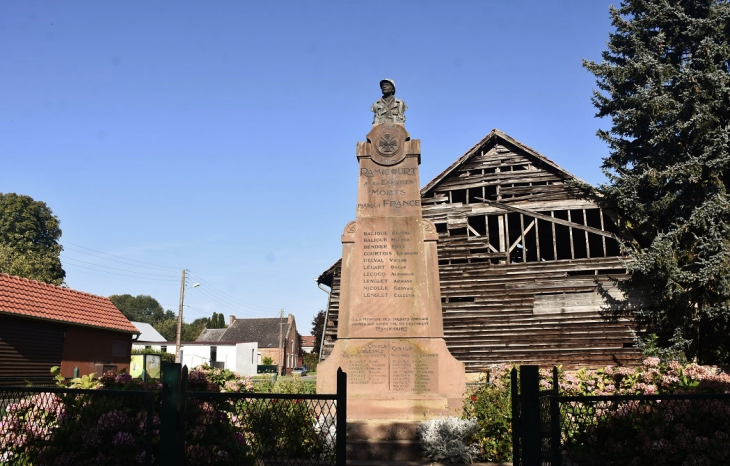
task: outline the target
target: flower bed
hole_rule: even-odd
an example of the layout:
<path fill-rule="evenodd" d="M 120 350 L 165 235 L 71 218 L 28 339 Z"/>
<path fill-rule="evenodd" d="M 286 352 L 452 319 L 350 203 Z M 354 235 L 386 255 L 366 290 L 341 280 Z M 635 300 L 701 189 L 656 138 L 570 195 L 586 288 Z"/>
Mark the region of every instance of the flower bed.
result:
<path fill-rule="evenodd" d="M 664 364 L 657 358 L 646 358 L 641 366 L 633 368 L 609 366 L 595 370 L 582 369 L 574 372 L 559 371 L 559 383 L 560 395 L 567 396 L 677 394 L 696 393 L 730 393 L 730 376 L 716 369 L 692 364 L 683 365 L 675 361 Z M 466 394 L 463 407 L 463 418 L 476 418 L 480 426 L 476 436 L 481 451 L 479 461 L 506 462 L 512 460 L 512 443 L 510 391 L 511 387 L 510 376 L 512 365 L 506 364 L 492 369 L 484 378 L 484 384 Z M 600 438 L 619 438 L 620 434 L 613 430 L 632 431 L 627 440 L 659 448 L 663 445 L 677 444 L 676 435 L 654 428 L 677 420 L 676 409 L 663 411 L 656 407 L 648 409 L 637 405 L 627 405 L 622 410 L 623 417 L 619 416 L 619 411 L 601 410 L 593 411 L 590 416 L 577 416 L 577 412 L 563 412 L 563 442 L 566 447 L 585 444 L 589 435 L 596 435 L 602 428 Z M 697 420 L 699 424 L 681 421 L 683 438 L 693 434 L 698 443 L 712 445 L 719 443 L 730 430 L 721 421 L 728 406 L 726 402 L 721 404 L 722 409 L 715 407 L 713 413 L 704 413 L 708 408 L 702 407 L 697 410 L 685 410 L 685 415 Z M 626 419 L 636 419 L 640 413 L 657 424 L 639 424 L 658 434 L 637 435 L 636 430 L 627 430 Z M 543 368 L 540 372 L 540 389 L 552 389 L 552 372 Z M 719 426 L 711 433 L 697 429 L 701 426 Z M 722 456 L 724 450 L 720 449 L 718 455 Z M 703 424 L 701 418 L 708 421 Z"/>
<path fill-rule="evenodd" d="M 65 381 L 54 368 L 59 389 L 31 389 L 0 392 L 0 466 L 39 464 L 77 465 L 82 464 L 128 465 L 139 464 L 157 464 L 160 450 L 160 430 L 161 383 L 155 382 L 146 383 L 125 373 L 108 372 L 96 379 L 91 375 Z M 185 420 L 185 458 L 188 465 L 252 464 L 260 457 L 285 459 L 296 458 L 333 461 L 334 436 L 331 430 L 334 408 L 322 409 L 327 400 L 302 400 L 293 395 L 251 396 L 255 386 L 249 377 L 241 377 L 231 371 L 202 366 L 188 373 Z M 280 388 L 292 392 L 309 389 L 294 380 L 271 389 Z"/>

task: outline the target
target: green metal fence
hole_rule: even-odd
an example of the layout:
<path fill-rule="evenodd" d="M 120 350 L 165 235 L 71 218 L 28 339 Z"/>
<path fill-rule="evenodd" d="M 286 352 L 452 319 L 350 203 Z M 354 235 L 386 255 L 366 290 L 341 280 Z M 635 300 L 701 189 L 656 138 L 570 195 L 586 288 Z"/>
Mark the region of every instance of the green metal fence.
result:
<path fill-rule="evenodd" d="M 559 396 L 557 392 L 557 371 L 553 370 L 553 390 L 539 390 L 538 366 L 520 366 L 518 387 L 517 370 L 512 371 L 513 448 L 513 465 L 536 466 L 578 465 L 583 466 L 693 466 L 730 464 L 730 394 L 688 394 L 588 396 Z"/>
<path fill-rule="evenodd" d="M 86 390 L 39 387 L 0 387 L 0 466 L 15 466 L 35 464 L 76 465 L 80 464 L 170 466 L 270 464 L 293 465 L 344 465 L 346 433 L 346 374 L 338 370 L 338 391 L 331 395 L 222 393 L 186 391 L 187 368 L 174 363 L 163 367 L 162 391 Z"/>

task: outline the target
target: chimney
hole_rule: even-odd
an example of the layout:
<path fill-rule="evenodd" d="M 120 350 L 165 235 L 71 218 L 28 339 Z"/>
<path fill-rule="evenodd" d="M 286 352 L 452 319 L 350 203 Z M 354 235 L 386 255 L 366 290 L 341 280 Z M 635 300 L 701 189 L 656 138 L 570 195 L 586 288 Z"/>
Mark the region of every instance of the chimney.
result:
<path fill-rule="evenodd" d="M 229 325 L 232 325 L 236 319 L 237 318 L 233 315 L 230 315 L 229 321 Z"/>

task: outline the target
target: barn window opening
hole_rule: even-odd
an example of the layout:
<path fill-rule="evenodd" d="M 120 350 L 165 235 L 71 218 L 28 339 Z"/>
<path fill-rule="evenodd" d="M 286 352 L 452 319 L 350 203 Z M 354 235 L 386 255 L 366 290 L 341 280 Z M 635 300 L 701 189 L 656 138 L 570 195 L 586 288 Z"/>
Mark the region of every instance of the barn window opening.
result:
<path fill-rule="evenodd" d="M 452 205 L 454 203 L 467 203 L 467 190 L 452 190 L 454 191 L 450 191 L 451 201 Z"/>
<path fill-rule="evenodd" d="M 475 298 L 473 297 L 446 297 L 446 303 L 459 303 L 474 302 Z"/>
<path fill-rule="evenodd" d="M 447 233 L 448 230 L 447 225 L 446 223 L 435 223 L 435 225 L 437 233 Z"/>
<path fill-rule="evenodd" d="M 474 187 L 468 189 L 469 196 L 468 201 L 471 204 L 480 203 L 484 202 L 480 199 L 484 197 L 484 187 Z"/>
<path fill-rule="evenodd" d="M 481 216 L 476 216 L 468 217 L 467 222 L 470 236 L 486 236 L 487 232 L 486 225 L 486 217 L 479 215 Z"/>
<path fill-rule="evenodd" d="M 590 257 L 587 245 L 588 245 L 588 235 L 587 231 L 576 228 L 573 228 L 572 235 L 574 250 L 574 258 L 586 258 Z M 583 214 L 583 210 L 570 210 L 569 213 L 571 222 L 581 225 L 585 225 L 585 218 Z"/>
<path fill-rule="evenodd" d="M 540 243 L 535 247 L 539 247 L 541 261 L 546 260 L 556 260 L 555 253 L 553 246 L 553 223 L 545 220 L 537 219 L 536 224 L 536 234 Z"/>

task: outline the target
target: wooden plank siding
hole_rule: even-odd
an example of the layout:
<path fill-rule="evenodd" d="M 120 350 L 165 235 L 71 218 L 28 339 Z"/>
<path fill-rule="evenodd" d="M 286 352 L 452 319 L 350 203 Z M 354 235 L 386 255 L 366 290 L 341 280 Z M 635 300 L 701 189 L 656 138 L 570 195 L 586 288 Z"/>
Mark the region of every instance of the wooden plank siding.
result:
<path fill-rule="evenodd" d="M 451 353 L 466 365 L 468 372 L 482 371 L 492 365 L 507 362 L 530 363 L 544 365 L 561 364 L 567 367 L 594 367 L 611 364 L 635 364 L 641 356 L 633 344 L 631 310 L 643 297 L 639 289 L 622 294 L 617 285 L 628 278 L 617 235 L 618 228 L 599 206 L 582 197 L 568 183 L 574 177 L 545 157 L 498 131 L 494 131 L 421 190 L 423 217 L 434 222 L 439 234 L 438 257 L 445 339 Z M 326 358 L 335 342 L 339 292 L 339 268 L 336 263 L 328 272 L 327 285 L 332 287 L 322 358 Z"/>

